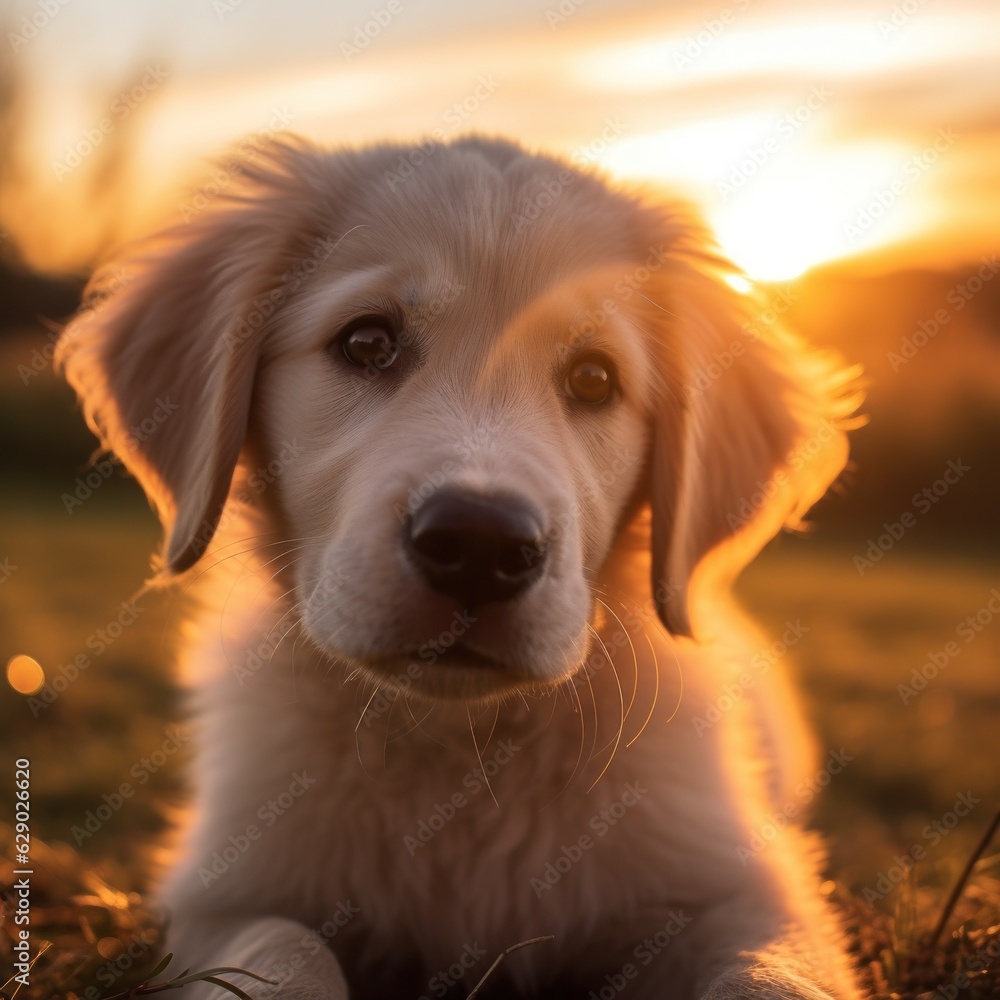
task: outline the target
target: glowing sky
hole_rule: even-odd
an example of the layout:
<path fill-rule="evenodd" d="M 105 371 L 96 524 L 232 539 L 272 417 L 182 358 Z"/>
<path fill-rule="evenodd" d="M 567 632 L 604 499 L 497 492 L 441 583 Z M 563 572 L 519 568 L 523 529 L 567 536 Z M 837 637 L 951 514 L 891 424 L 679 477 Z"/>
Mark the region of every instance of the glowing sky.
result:
<path fill-rule="evenodd" d="M 591 162 L 629 180 L 673 188 L 701 204 L 727 252 L 755 278 L 786 279 L 821 261 L 854 256 L 871 266 L 952 265 L 998 250 L 1000 217 L 1000 5 L 970 0 L 799 3 L 737 0 L 729 4 L 547 0 L 468 4 L 452 0 L 375 0 L 329 3 L 316 0 L 179 0 L 137 4 L 121 0 L 68 0 L 31 39 L 9 43 L 14 65 L 28 77 L 39 247 L 44 241 L 53 259 L 72 257 L 74 240 L 59 228 L 66 214 L 87 203 L 88 162 L 66 171 L 67 152 L 103 121 L 122 129 L 132 114 L 137 149 L 126 236 L 155 220 L 176 220 L 185 184 L 205 180 L 201 159 L 280 122 L 319 140 L 341 143 L 473 130 L 503 134 Z M 37 2 L 8 5 L 7 23 L 16 34 L 40 8 Z M 140 88 L 134 109 L 122 91 L 128 82 Z"/>

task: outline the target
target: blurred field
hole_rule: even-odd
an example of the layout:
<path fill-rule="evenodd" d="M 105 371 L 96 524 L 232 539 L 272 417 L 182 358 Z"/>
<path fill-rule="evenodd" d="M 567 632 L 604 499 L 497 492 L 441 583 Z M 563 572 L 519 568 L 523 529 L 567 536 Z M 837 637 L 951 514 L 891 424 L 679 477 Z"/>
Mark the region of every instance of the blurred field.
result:
<path fill-rule="evenodd" d="M 1000 698 L 1000 618 L 991 621 L 968 644 L 955 631 L 964 620 L 984 608 L 999 582 L 994 559 L 963 557 L 906 547 L 906 540 L 860 577 L 852 557 L 866 548 L 826 547 L 809 539 L 781 538 L 746 572 L 738 589 L 744 602 L 777 638 L 791 621 L 809 629 L 788 655 L 825 749 L 842 749 L 855 760 L 833 779 L 819 800 L 818 823 L 831 837 L 836 873 L 854 886 L 864 886 L 892 854 L 922 843 L 946 879 L 1000 802 L 1000 734 L 996 721 Z M 970 791 L 981 800 L 968 819 L 932 846 L 922 834 L 925 825 L 949 811 L 960 793 Z M 923 689 L 904 703 L 897 685 L 912 685 L 912 673 L 953 640 L 960 650 Z"/>

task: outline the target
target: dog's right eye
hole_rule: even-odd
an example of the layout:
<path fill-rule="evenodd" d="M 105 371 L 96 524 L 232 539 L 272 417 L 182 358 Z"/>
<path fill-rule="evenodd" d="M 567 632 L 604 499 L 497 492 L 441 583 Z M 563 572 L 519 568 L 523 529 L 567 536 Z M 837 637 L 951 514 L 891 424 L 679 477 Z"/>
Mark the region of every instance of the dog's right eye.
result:
<path fill-rule="evenodd" d="M 389 322 L 380 317 L 367 317 L 354 323 L 343 332 L 338 339 L 345 357 L 353 364 L 359 367 L 385 369 L 391 366 L 399 356 L 400 350 L 395 334 Z"/>

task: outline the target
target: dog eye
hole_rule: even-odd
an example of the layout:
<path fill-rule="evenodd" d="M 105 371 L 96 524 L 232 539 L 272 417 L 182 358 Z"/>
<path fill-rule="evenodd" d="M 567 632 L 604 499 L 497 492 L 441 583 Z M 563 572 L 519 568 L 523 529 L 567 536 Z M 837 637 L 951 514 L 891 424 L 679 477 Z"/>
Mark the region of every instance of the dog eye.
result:
<path fill-rule="evenodd" d="M 378 317 L 369 317 L 354 324 L 339 338 L 344 355 L 352 364 L 361 367 L 385 369 L 391 366 L 399 356 L 400 349 L 395 335 L 387 321 Z"/>
<path fill-rule="evenodd" d="M 615 383 L 613 366 L 610 360 L 601 355 L 591 355 L 575 361 L 569 371 L 566 384 L 567 390 L 572 397 L 585 404 L 594 405 L 606 402 L 611 395 Z"/>

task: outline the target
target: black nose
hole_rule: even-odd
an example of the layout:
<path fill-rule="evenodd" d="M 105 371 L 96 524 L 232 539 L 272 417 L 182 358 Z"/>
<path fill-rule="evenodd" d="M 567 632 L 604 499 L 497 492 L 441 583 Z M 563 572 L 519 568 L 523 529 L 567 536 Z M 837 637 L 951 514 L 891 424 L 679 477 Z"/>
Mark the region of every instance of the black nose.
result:
<path fill-rule="evenodd" d="M 546 543 L 538 517 L 525 502 L 507 497 L 489 497 L 462 492 L 442 491 L 432 495 L 414 512 L 409 522 L 405 541 L 408 553 L 429 584 L 436 590 L 456 598 L 464 607 L 471 608 L 487 602 L 509 600 L 524 591 L 543 573 L 546 556 Z"/>

